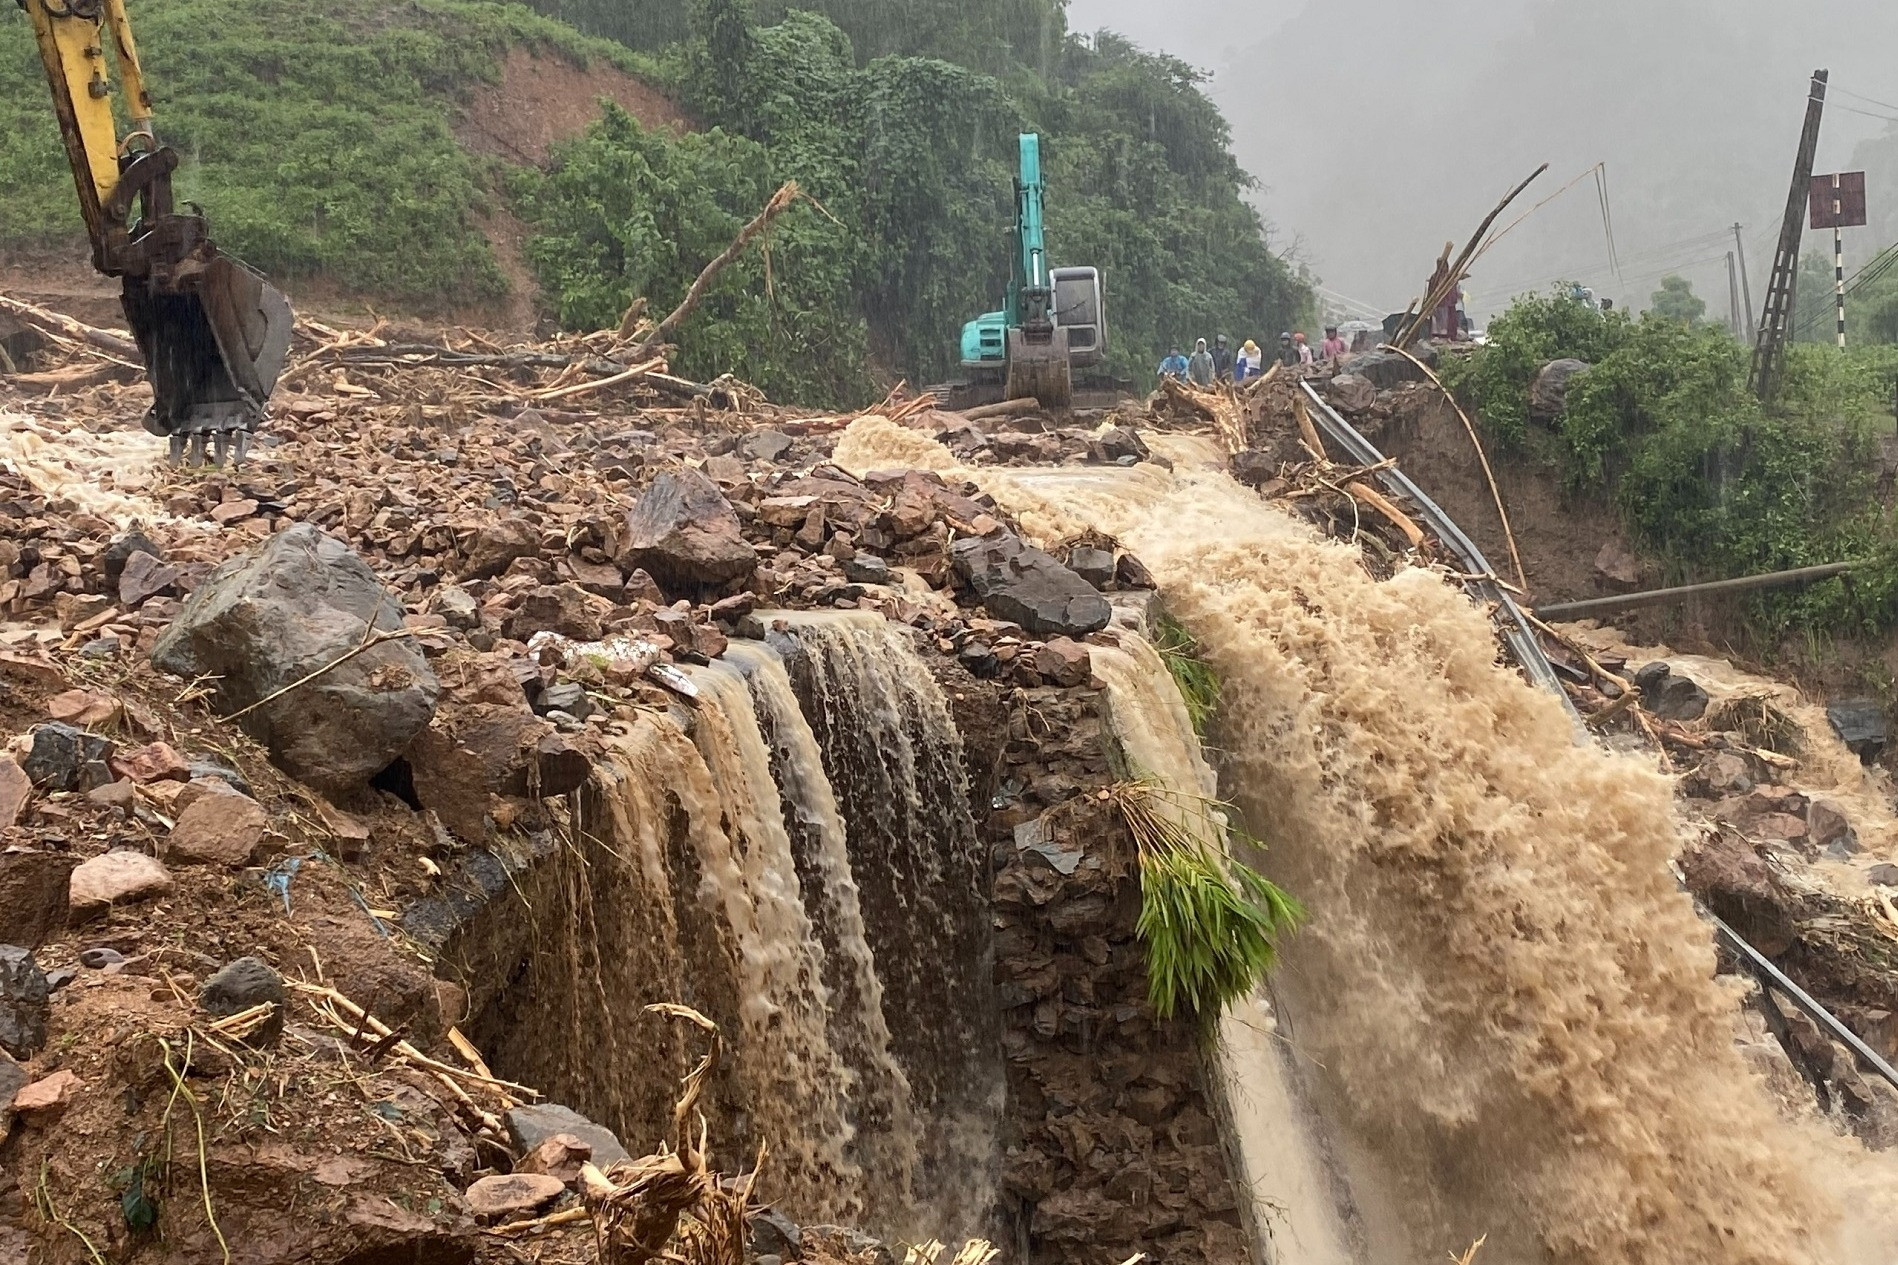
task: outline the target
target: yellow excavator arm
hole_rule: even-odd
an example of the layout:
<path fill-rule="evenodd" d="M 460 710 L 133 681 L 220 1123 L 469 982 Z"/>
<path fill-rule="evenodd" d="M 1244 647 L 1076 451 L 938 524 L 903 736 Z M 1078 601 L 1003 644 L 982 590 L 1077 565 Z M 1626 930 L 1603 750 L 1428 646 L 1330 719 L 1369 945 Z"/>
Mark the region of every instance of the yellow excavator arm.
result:
<path fill-rule="evenodd" d="M 123 0 L 18 0 L 32 23 L 98 271 L 122 281 L 122 303 L 151 380 L 155 402 L 144 423 L 150 432 L 170 438 L 172 459 L 202 463 L 208 440 L 220 464 L 232 445 L 241 461 L 249 436 L 261 422 L 289 348 L 293 320 L 287 300 L 259 274 L 214 247 L 202 211 L 174 206 L 171 178 L 179 163 L 177 152 L 157 142 L 151 101 Z"/>

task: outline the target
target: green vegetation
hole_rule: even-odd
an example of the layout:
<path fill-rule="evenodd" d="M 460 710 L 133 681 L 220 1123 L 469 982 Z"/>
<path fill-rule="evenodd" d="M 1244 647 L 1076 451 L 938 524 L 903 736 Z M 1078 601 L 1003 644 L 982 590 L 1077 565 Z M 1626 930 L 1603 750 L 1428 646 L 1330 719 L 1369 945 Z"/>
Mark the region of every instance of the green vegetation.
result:
<path fill-rule="evenodd" d="M 514 5 L 473 0 L 406 0 L 398 6 L 366 0 L 254 0 L 238 6 L 218 0 L 143 0 L 133 13 L 140 50 L 153 90 L 161 135 L 183 155 L 178 193 L 207 207 L 218 243 L 272 274 L 288 277 L 321 274 L 348 289 L 416 302 L 498 295 L 505 287 L 474 217 L 489 196 L 481 165 L 459 147 L 450 126 L 453 105 L 471 86 L 496 79 L 507 48 L 523 43 L 577 60 L 602 56 L 631 65 L 629 53 Z M 38 56 L 24 12 L 0 4 L 0 244 L 66 241 L 83 231 Z"/>
<path fill-rule="evenodd" d="M 1898 348 L 1870 348 L 1843 355 L 1831 348 L 1796 344 L 1789 353 L 1785 383 L 1773 408 L 1763 410 L 1746 386 L 1752 352 L 1719 326 L 1689 324 L 1653 312 L 1638 320 L 1571 301 L 1560 287 L 1548 296 L 1526 296 L 1490 326 L 1490 345 L 1448 364 L 1446 378 L 1503 443 L 1541 454 L 1559 469 L 1571 489 L 1612 497 L 1633 539 L 1684 578 L 1714 579 L 1849 559 L 1871 563 L 1851 579 L 1753 599 L 1749 607 L 1768 646 L 1792 629 L 1820 632 L 1877 631 L 1898 625 L 1898 522 L 1878 497 L 1878 439 L 1892 433 Z M 1559 357 L 1576 357 L 1594 366 L 1571 381 L 1565 414 L 1550 434 L 1532 429 L 1527 416 L 1527 394 L 1539 365 Z"/>
<path fill-rule="evenodd" d="M 1678 321 L 1690 325 L 1698 325 L 1706 315 L 1707 303 L 1694 293 L 1690 281 L 1678 275 L 1669 275 L 1662 278 L 1658 289 L 1652 294 L 1650 311 L 1656 316 Z"/>
<path fill-rule="evenodd" d="M 664 0 L 486 0 L 253 0 L 140 0 L 134 15 L 165 138 L 181 152 L 180 194 L 205 206 L 220 245 L 279 278 L 321 277 L 343 291 L 410 307 L 437 308 L 500 295 L 507 286 L 482 231 L 483 207 L 506 201 L 536 232 L 529 254 L 550 305 L 569 328 L 609 326 L 640 296 L 663 312 L 782 181 L 795 179 L 809 195 L 724 277 L 682 334 L 678 370 L 700 378 L 735 372 L 780 398 L 846 406 L 876 397 L 896 375 L 927 383 L 956 373 L 961 324 L 998 304 L 1004 286 L 1017 131 L 1042 131 L 1055 259 L 1103 267 L 1110 294 L 1112 373 L 1146 382 L 1166 343 L 1219 332 L 1265 337 L 1307 312 L 1311 291 L 1269 248 L 1223 122 L 1190 67 L 1107 36 L 1092 42 L 1069 36 L 1060 0 Z M 646 134 L 626 114 L 610 113 L 543 171 L 523 171 L 467 152 L 453 134 L 457 109 L 521 46 L 581 63 L 605 58 L 670 93 L 709 129 L 697 135 Z M 0 4 L 0 245 L 72 242 L 80 224 L 25 14 Z"/>
<path fill-rule="evenodd" d="M 1195 732 L 1203 739 L 1220 705 L 1221 683 L 1214 669 L 1201 657 L 1197 643 L 1183 625 L 1169 616 L 1163 615 L 1157 620 L 1153 644 L 1180 692 Z"/>
<path fill-rule="evenodd" d="M 1230 854 L 1224 845 L 1227 829 L 1216 804 L 1173 794 L 1145 781 L 1119 784 L 1110 793 L 1139 846 L 1143 904 L 1136 928 L 1146 952 L 1150 1004 L 1163 1020 L 1184 1011 L 1209 1028 L 1227 1007 L 1254 994 L 1276 961 L 1278 942 L 1304 920 L 1304 909 L 1296 900 Z"/>
<path fill-rule="evenodd" d="M 1898 345 L 1898 245 L 1892 245 L 1859 260 L 1847 259 L 1847 317 L 1850 345 Z M 1795 337 L 1799 340 L 1836 346 L 1836 280 L 1835 263 L 1828 234 L 1813 234 L 1802 257 L 1796 298 Z"/>
<path fill-rule="evenodd" d="M 1261 222 L 1242 197 L 1251 184 L 1229 153 L 1227 128 L 1186 65 L 1108 37 L 1091 44 L 1061 34 L 1044 70 L 1015 62 L 1000 77 L 955 61 L 893 53 L 866 61 L 848 32 L 820 13 L 792 11 L 774 25 L 755 25 L 740 0 L 699 0 L 689 8 L 689 35 L 661 52 L 666 86 L 713 131 L 690 139 L 644 135 L 626 118 L 609 119 L 560 153 L 550 176 L 526 182 L 525 212 L 539 232 L 533 258 L 564 323 L 578 328 L 610 324 L 638 296 L 665 307 L 778 181 L 796 179 L 824 210 L 805 205 L 782 220 L 771 249 L 736 264 L 717 284 L 718 320 L 736 321 L 729 333 L 686 335 L 678 365 L 695 377 L 734 371 L 779 397 L 833 404 L 871 399 L 890 375 L 931 382 L 957 372 L 960 326 L 1001 299 L 1018 131 L 1042 131 L 1054 259 L 1103 267 L 1109 288 L 1111 371 L 1145 381 L 1167 342 L 1224 330 L 1238 337 L 1285 326 L 1309 305 L 1310 289 L 1268 248 Z M 976 18 L 949 0 L 906 6 L 925 30 L 963 31 Z M 889 3 L 834 6 L 862 30 L 867 12 L 894 13 Z M 619 28 L 569 3 L 561 11 L 606 33 Z M 663 224 L 693 225 L 686 237 L 667 239 Z"/>

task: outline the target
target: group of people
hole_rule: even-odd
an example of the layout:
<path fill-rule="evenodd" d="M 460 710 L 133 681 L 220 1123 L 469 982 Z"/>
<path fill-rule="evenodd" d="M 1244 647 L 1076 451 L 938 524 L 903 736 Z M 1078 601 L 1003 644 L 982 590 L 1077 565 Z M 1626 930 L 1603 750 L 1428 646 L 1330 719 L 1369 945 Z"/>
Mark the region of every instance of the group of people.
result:
<path fill-rule="evenodd" d="M 1347 347 L 1336 326 L 1326 326 L 1324 340 L 1315 350 L 1303 331 L 1281 333 L 1276 353 L 1269 355 L 1248 338 L 1235 355 L 1225 334 L 1216 336 L 1210 349 L 1205 338 L 1198 339 L 1192 356 L 1183 355 L 1177 344 L 1160 364 L 1159 375 L 1163 378 L 1172 377 L 1200 387 L 1210 387 L 1224 381 L 1239 383 L 1264 376 L 1274 362 L 1291 369 L 1337 359 L 1346 353 Z"/>

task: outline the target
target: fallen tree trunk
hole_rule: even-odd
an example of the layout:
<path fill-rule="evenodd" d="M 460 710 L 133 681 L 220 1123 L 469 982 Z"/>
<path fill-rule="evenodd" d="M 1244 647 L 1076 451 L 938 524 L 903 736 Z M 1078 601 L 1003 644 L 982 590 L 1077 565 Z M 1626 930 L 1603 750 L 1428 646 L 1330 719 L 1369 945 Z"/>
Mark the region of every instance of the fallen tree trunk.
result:
<path fill-rule="evenodd" d="M 1031 398 L 1024 398 L 979 406 L 962 411 L 962 416 L 972 422 L 1012 416 L 1041 411 L 1041 406 L 1038 400 Z"/>
<path fill-rule="evenodd" d="M 56 312 L 0 294 L 0 309 L 40 327 L 95 348 L 132 361 L 142 362 L 142 352 L 128 334 L 97 328 Z"/>

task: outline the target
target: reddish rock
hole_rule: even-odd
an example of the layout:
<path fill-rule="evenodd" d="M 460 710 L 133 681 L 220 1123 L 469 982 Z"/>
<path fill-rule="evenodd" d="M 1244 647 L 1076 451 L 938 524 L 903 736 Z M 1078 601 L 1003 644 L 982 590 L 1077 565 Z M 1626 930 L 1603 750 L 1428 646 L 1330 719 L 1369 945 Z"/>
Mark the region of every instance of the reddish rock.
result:
<path fill-rule="evenodd" d="M 24 654 L 8 651 L 0 651 L 0 674 L 28 685 L 40 688 L 58 688 L 65 684 L 64 675 L 58 666 L 42 656 Z"/>
<path fill-rule="evenodd" d="M 136 608 L 151 597 L 175 592 L 182 573 L 179 567 L 164 563 L 150 553 L 139 551 L 130 554 L 119 577 L 118 590 L 120 604 L 129 610 Z"/>
<path fill-rule="evenodd" d="M 1806 842 L 1809 835 L 1809 829 L 1805 820 L 1789 813 L 1768 813 L 1757 818 L 1750 825 L 1750 829 L 1761 838 L 1799 844 Z"/>
<path fill-rule="evenodd" d="M 1786 952 L 1796 940 L 1797 919 L 1796 900 L 1785 888 L 1774 869 L 1746 839 L 1725 830 L 1682 853 L 1680 864 L 1688 889 L 1761 953 L 1774 958 Z"/>
<path fill-rule="evenodd" d="M 100 914 L 113 904 L 132 903 L 171 892 L 173 880 L 163 864 L 144 853 L 128 850 L 114 850 L 80 864 L 71 872 L 69 888 L 69 911 L 72 918 L 81 920 Z"/>
<path fill-rule="evenodd" d="M 557 569 L 562 579 L 570 582 L 587 592 L 614 602 L 622 600 L 626 589 L 626 580 L 618 568 L 610 563 L 595 563 L 576 556 L 562 560 Z"/>
<path fill-rule="evenodd" d="M 167 859 L 175 863 L 196 863 L 238 868 L 251 864 L 257 859 L 270 823 L 268 814 L 255 801 L 238 794 L 206 794 L 197 799 L 179 815 L 168 841 L 166 851 Z"/>
<path fill-rule="evenodd" d="M 0 753 L 0 831 L 16 824 L 32 792 L 30 779 L 11 755 Z"/>
<path fill-rule="evenodd" d="M 752 573 L 758 557 L 750 544 L 744 540 L 738 516 L 715 484 L 696 470 L 660 473 L 625 518 L 616 562 L 625 570 L 644 569 L 665 585 L 686 590 L 722 585 Z"/>
<path fill-rule="evenodd" d="M 29 1083 L 18 1091 L 12 1100 L 12 1109 L 30 1124 L 43 1125 L 50 1123 L 62 1115 L 82 1083 L 73 1071 L 62 1069 L 40 1080 Z"/>
<path fill-rule="evenodd" d="M 120 710 L 118 700 L 112 696 L 76 689 L 65 692 L 47 700 L 46 711 L 53 719 L 80 727 L 87 728 L 103 724 L 114 718 Z"/>
<path fill-rule="evenodd" d="M 591 1160 L 593 1155 L 592 1146 L 573 1134 L 562 1133 L 543 1139 L 517 1166 L 516 1172 L 546 1175 L 557 1179 L 567 1186 L 572 1186 L 577 1180 L 581 1165 Z"/>
<path fill-rule="evenodd" d="M 540 543 L 538 530 L 523 520 L 510 518 L 484 524 L 475 533 L 469 545 L 463 575 L 468 578 L 489 578 L 500 575 L 518 558 L 531 558 L 539 553 Z"/>
<path fill-rule="evenodd" d="M 485 1177 L 475 1182 L 463 1194 L 470 1211 L 478 1220 L 491 1222 L 530 1217 L 560 1197 L 566 1190 L 565 1182 L 545 1174 L 515 1173 Z"/>
<path fill-rule="evenodd" d="M 1814 800 L 1808 806 L 1806 819 L 1811 841 L 1815 847 L 1824 848 L 1835 842 L 1850 840 L 1856 844 L 1856 835 L 1851 823 L 1840 806 L 1829 800 Z"/>
<path fill-rule="evenodd" d="M 538 587 L 524 595 L 518 608 L 509 618 L 506 625 L 507 636 L 525 642 L 537 632 L 550 631 L 579 641 L 598 641 L 603 634 L 602 617 L 611 604 L 573 584 Z"/>
<path fill-rule="evenodd" d="M 634 569 L 626 581 L 623 601 L 628 605 L 636 605 L 641 602 L 648 602 L 656 606 L 665 606 L 668 602 L 667 597 L 650 575 L 644 569 Z"/>
<path fill-rule="evenodd" d="M 1070 688 L 1086 685 L 1091 675 L 1091 657 L 1087 646 L 1064 637 L 1057 637 L 1035 649 L 1034 669 L 1046 681 L 1059 687 Z"/>
<path fill-rule="evenodd" d="M 190 764 L 167 743 L 157 742 L 144 747 L 119 750 L 108 763 L 117 776 L 141 784 L 157 781 L 188 781 L 190 777 Z M 150 555 L 138 554 L 134 557 L 146 557 Z"/>

